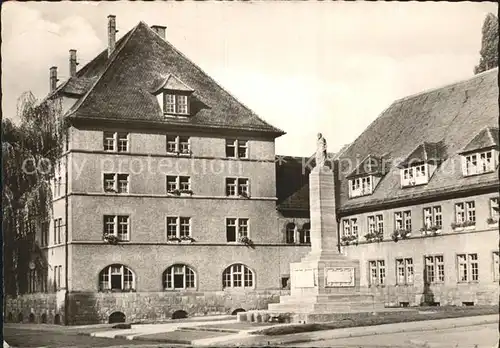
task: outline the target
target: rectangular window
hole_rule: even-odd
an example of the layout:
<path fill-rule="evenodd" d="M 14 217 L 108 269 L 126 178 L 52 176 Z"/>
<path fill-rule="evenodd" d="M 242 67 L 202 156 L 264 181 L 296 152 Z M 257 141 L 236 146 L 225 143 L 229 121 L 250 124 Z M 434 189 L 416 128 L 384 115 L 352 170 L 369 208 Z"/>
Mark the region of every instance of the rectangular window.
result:
<path fill-rule="evenodd" d="M 167 227 L 166 225 L 167 231 L 167 239 L 187 237 L 191 236 L 191 217 L 176 217 L 168 216 L 166 221 Z"/>
<path fill-rule="evenodd" d="M 465 164 L 464 175 L 472 175 L 486 173 L 494 171 L 495 169 L 493 154 L 492 150 L 481 152 L 472 154 L 465 156 Z"/>
<path fill-rule="evenodd" d="M 424 277 L 426 284 L 440 283 L 444 283 L 444 259 L 442 255 L 436 256 L 425 256 L 424 261 L 424 269 L 425 275 Z"/>
<path fill-rule="evenodd" d="M 249 218 L 226 218 L 226 234 L 227 242 L 234 242 L 238 241 L 242 237 L 249 237 Z"/>
<path fill-rule="evenodd" d="M 346 236 L 350 236 L 351 234 L 350 220 L 349 219 L 345 219 L 344 221 L 343 219 L 343 235 Z"/>
<path fill-rule="evenodd" d="M 104 151 L 115 152 L 115 151 L 120 152 L 129 152 L 128 144 L 129 146 L 129 133 L 121 132 L 104 132 L 103 139 L 103 145 Z"/>
<path fill-rule="evenodd" d="M 129 193 L 129 175 L 127 174 L 105 173 L 103 176 L 103 186 L 105 192 L 120 193 Z"/>
<path fill-rule="evenodd" d="M 247 140 L 235 139 L 226 139 L 226 157 L 231 158 L 248 158 L 248 144 Z"/>
<path fill-rule="evenodd" d="M 464 203 L 463 202 L 455 204 L 455 222 L 458 224 L 470 223 L 471 225 L 475 225 L 476 218 L 475 207 L 475 202 L 473 201 L 469 201 Z"/>
<path fill-rule="evenodd" d="M 165 112 L 168 113 L 176 113 L 176 100 L 175 95 L 171 94 L 165 94 Z"/>
<path fill-rule="evenodd" d="M 418 165 L 402 169 L 401 174 L 402 172 L 401 179 L 401 185 L 402 187 L 418 185 L 428 183 L 428 179 L 427 166 L 426 164 Z"/>
<path fill-rule="evenodd" d="M 187 237 L 191 235 L 191 219 L 188 217 L 180 217 L 180 237 Z"/>
<path fill-rule="evenodd" d="M 240 196 L 249 197 L 249 179 L 245 178 L 226 178 L 226 195 L 229 196 Z"/>
<path fill-rule="evenodd" d="M 500 279 L 500 261 L 499 252 L 497 251 L 495 252 L 493 252 L 493 277 L 494 281 L 499 281 Z"/>
<path fill-rule="evenodd" d="M 58 219 L 54 219 L 54 244 L 58 244 L 62 243 L 62 229 L 63 225 L 62 222 L 62 218 L 56 218 Z"/>
<path fill-rule="evenodd" d="M 412 227 L 411 220 L 411 211 L 407 210 L 409 211 L 397 212 L 395 214 L 395 230 L 406 230 L 411 231 Z"/>
<path fill-rule="evenodd" d="M 187 191 L 191 191 L 191 181 L 189 176 L 177 176 L 167 175 L 166 182 L 167 189 L 167 193 L 172 193 L 178 190 L 180 194 L 181 193 Z"/>
<path fill-rule="evenodd" d="M 186 176 L 180 176 L 179 179 L 179 189 L 182 191 L 187 191 L 191 190 L 190 179 L 190 177 Z"/>
<path fill-rule="evenodd" d="M 459 282 L 474 282 L 478 281 L 478 259 L 477 254 L 457 254 L 457 260 L 458 274 L 457 278 Z"/>
<path fill-rule="evenodd" d="M 434 224 L 439 228 L 442 228 L 442 217 L 441 206 L 434 206 L 433 209 Z"/>
<path fill-rule="evenodd" d="M 176 96 L 177 106 L 177 113 L 182 114 L 188 114 L 188 97 L 185 95 L 178 95 Z"/>
<path fill-rule="evenodd" d="M 432 207 L 427 207 L 423 209 L 424 223 L 424 227 L 429 228 L 433 227 L 437 227 L 439 229 L 443 228 L 442 227 L 442 221 L 441 206 L 436 206 Z"/>
<path fill-rule="evenodd" d="M 499 217 L 499 208 L 498 197 L 496 197 L 490 199 L 490 216 L 495 222 L 495 220 L 498 221 Z"/>
<path fill-rule="evenodd" d="M 236 242 L 236 227 L 237 227 L 236 223 L 237 219 L 233 218 L 227 218 L 226 221 L 226 236 L 227 242 Z"/>
<path fill-rule="evenodd" d="M 177 229 L 178 231 L 177 224 L 177 217 L 167 217 L 167 239 L 173 238 L 177 238 Z"/>
<path fill-rule="evenodd" d="M 377 232 L 382 233 L 384 232 L 384 226 L 383 215 L 376 215 L 377 227 Z"/>
<path fill-rule="evenodd" d="M 103 143 L 104 151 L 115 151 L 115 139 L 116 133 L 110 132 L 104 132 L 103 139 Z"/>
<path fill-rule="evenodd" d="M 349 193 L 351 198 L 356 197 L 372 194 L 373 190 L 372 181 L 370 176 L 366 176 L 366 177 L 357 178 L 349 180 L 350 184 L 349 187 L 350 191 Z"/>
<path fill-rule="evenodd" d="M 352 235 L 357 237 L 358 235 L 358 227 L 357 218 L 352 218 L 350 219 L 351 229 Z"/>
<path fill-rule="evenodd" d="M 186 136 L 168 135 L 167 134 L 166 149 L 167 153 L 182 155 L 190 155 L 191 153 L 190 141 L 190 137 Z"/>
<path fill-rule="evenodd" d="M 385 283 L 386 272 L 385 271 L 385 261 L 383 260 L 376 260 L 374 261 L 369 261 L 369 282 L 370 286 L 379 285 L 384 285 Z"/>
<path fill-rule="evenodd" d="M 396 259 L 396 272 L 397 270 L 396 283 L 399 285 L 404 285 L 413 284 L 414 275 L 413 260 L 412 258 L 399 258 L 401 259 Z"/>
<path fill-rule="evenodd" d="M 374 233 L 376 230 L 375 216 L 368 216 L 368 232 L 370 233 Z"/>
<path fill-rule="evenodd" d="M 103 233 L 116 236 L 119 240 L 124 241 L 128 241 L 130 237 L 130 222 L 128 216 L 114 215 L 105 215 L 104 218 Z"/>

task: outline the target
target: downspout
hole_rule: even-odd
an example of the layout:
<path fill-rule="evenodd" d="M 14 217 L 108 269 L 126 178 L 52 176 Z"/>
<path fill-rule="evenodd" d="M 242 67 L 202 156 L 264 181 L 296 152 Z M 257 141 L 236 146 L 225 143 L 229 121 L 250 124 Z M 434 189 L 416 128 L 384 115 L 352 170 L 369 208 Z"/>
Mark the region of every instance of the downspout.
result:
<path fill-rule="evenodd" d="M 69 317 L 68 319 L 69 311 L 69 299 L 68 280 L 69 276 L 68 264 L 69 256 L 68 243 L 69 239 L 68 234 L 69 229 L 68 226 L 69 206 L 68 202 L 69 196 L 68 198 L 69 177 L 68 170 L 69 166 L 68 162 L 69 154 L 69 127 L 66 127 L 65 146 L 65 196 L 65 287 L 64 310 L 64 323 L 66 326 L 69 325 Z"/>

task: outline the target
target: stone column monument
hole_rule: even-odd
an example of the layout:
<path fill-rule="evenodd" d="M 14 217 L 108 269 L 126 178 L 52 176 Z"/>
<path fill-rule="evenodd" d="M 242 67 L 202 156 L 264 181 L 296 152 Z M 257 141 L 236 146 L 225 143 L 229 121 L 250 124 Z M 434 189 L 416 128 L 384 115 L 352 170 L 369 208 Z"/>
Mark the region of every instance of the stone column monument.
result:
<path fill-rule="evenodd" d="M 375 303 L 372 295 L 367 294 L 363 295 L 360 291 L 360 282 L 359 261 L 350 259 L 338 252 L 338 224 L 336 220 L 335 189 L 334 171 L 326 163 L 327 152 L 326 147 L 326 141 L 321 134 L 318 134 L 316 157 L 316 165 L 309 175 L 310 198 L 311 242 L 311 251 L 299 262 L 290 264 L 291 294 L 280 298 L 280 303 L 268 305 L 268 312 L 291 313 L 294 321 L 316 322 L 334 320 L 339 313 L 364 312 L 370 312 L 384 307 L 382 303 Z"/>

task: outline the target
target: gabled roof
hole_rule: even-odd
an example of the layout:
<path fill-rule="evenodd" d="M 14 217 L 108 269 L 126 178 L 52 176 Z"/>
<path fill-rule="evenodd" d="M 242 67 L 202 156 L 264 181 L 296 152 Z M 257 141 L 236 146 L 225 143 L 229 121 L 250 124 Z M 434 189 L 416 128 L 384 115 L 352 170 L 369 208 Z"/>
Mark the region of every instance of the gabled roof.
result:
<path fill-rule="evenodd" d="M 410 165 L 414 165 L 431 162 L 435 164 L 441 163 L 445 158 L 445 153 L 444 148 L 441 142 L 432 143 L 430 142 L 424 142 L 418 145 L 403 161 L 398 164 L 398 168 L 404 168 Z"/>
<path fill-rule="evenodd" d="M 499 148 L 499 129 L 495 127 L 485 127 L 462 149 L 461 154 L 475 151 L 480 150 L 492 148 Z"/>
<path fill-rule="evenodd" d="M 386 163 L 382 157 L 375 156 L 370 154 L 347 176 L 348 179 L 356 177 L 364 176 L 368 175 L 383 176 L 385 173 L 385 167 Z"/>
<path fill-rule="evenodd" d="M 68 115 L 73 118 L 85 118 L 130 121 L 134 120 L 165 124 L 178 124 L 214 128 L 222 128 L 266 132 L 273 136 L 278 136 L 285 133 L 261 119 L 252 111 L 236 99 L 219 85 L 210 77 L 169 43 L 161 38 L 144 23 L 140 23 L 117 42 L 115 50 L 108 60 L 105 50 L 77 73 L 77 77 L 98 77 L 86 94 L 69 110 Z M 152 91 L 158 87 L 158 81 L 165 80 L 167 84 L 171 81 L 167 76 L 175 76 L 171 83 L 179 86 L 178 82 L 194 90 L 191 98 L 190 117 L 181 121 L 164 117 L 157 100 Z"/>
<path fill-rule="evenodd" d="M 166 78 L 162 79 L 160 79 L 160 83 L 159 86 L 158 86 L 153 89 L 154 93 L 155 94 L 162 90 L 182 91 L 187 92 L 194 92 L 194 90 L 179 79 L 175 76 L 171 74 L 169 74 Z"/>
<path fill-rule="evenodd" d="M 498 127 L 499 104 L 498 79 L 498 67 L 462 81 L 439 88 L 414 95 L 395 101 L 357 138 L 339 158 L 340 195 L 337 205 L 342 211 L 372 206 L 376 209 L 377 205 L 388 202 L 410 200 L 414 197 L 426 197 L 438 192 L 457 192 L 466 187 L 488 187 L 493 183 L 498 183 L 497 172 L 467 177 L 462 174 L 460 151 L 465 148 L 482 127 Z M 380 181 L 372 195 L 349 199 L 348 176 L 352 170 L 351 163 L 356 163 L 357 158 L 363 158 L 371 154 L 385 154 L 385 158 L 397 164 L 402 159 L 407 157 L 422 143 L 439 143 L 446 149 L 447 158 L 436 170 L 428 184 L 402 189 L 400 187 L 400 169 L 394 165 Z"/>
<path fill-rule="evenodd" d="M 311 159 L 306 157 L 276 156 L 276 186 L 277 208 L 279 210 L 285 209 L 298 210 L 307 210 L 309 206 L 309 197 L 308 176 L 312 168 Z"/>

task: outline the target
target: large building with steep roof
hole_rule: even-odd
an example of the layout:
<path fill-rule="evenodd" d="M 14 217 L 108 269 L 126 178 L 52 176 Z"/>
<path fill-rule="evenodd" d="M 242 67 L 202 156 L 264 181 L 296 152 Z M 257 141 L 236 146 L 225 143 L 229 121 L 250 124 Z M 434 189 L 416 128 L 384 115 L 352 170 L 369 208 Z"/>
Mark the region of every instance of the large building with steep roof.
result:
<path fill-rule="evenodd" d="M 6 320 L 86 324 L 120 320 L 135 321 L 156 321 L 176 317 L 236 312 L 241 310 L 262 309 L 289 292 L 289 263 L 298 261 L 309 251 L 310 239 L 308 174 L 314 165 L 314 157 L 275 156 L 275 139 L 285 133 L 264 121 L 213 80 L 167 41 L 165 27 L 149 26 L 141 22 L 116 42 L 116 18 L 109 16 L 107 49 L 78 71 L 76 51 L 70 50 L 70 79 L 57 85 L 57 68 L 50 68 L 50 100 L 60 102 L 68 127 L 64 153 L 54 181 L 54 215 L 51 225 L 38 236 L 48 267 L 28 274 L 31 293 L 6 301 Z M 361 285 L 388 306 L 497 304 L 498 298 L 499 265 L 498 242 L 498 68 L 457 83 L 394 101 L 355 141 L 334 154 L 329 154 L 327 163 L 334 173 L 337 230 L 340 252 L 360 261 Z"/>

